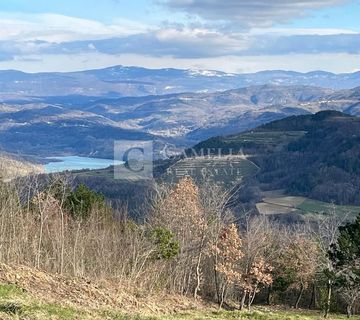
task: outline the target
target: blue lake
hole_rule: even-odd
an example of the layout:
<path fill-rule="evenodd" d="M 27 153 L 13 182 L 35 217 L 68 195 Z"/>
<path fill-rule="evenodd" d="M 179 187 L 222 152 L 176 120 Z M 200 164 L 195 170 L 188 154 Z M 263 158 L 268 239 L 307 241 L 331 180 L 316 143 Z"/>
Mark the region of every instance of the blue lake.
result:
<path fill-rule="evenodd" d="M 45 165 L 44 166 L 46 173 L 51 173 L 62 172 L 68 170 L 96 169 L 106 168 L 112 165 L 118 165 L 123 163 L 119 161 L 115 161 L 111 159 L 105 159 L 93 158 L 74 156 L 67 156 L 63 157 L 49 157 L 46 159 L 53 160 L 58 160 L 55 162 L 51 162 Z"/>

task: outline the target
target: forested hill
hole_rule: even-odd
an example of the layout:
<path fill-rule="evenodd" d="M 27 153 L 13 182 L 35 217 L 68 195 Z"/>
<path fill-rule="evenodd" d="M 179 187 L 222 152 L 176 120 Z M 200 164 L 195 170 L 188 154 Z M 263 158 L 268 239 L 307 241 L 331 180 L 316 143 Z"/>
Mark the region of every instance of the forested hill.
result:
<path fill-rule="evenodd" d="M 263 190 L 285 189 L 289 194 L 306 196 L 314 199 L 341 204 L 347 204 L 360 205 L 360 118 L 333 111 L 323 111 L 313 115 L 294 116 L 266 124 L 255 129 L 241 134 L 222 137 L 216 137 L 205 141 L 195 146 L 196 149 L 205 148 L 222 148 L 225 153 L 231 149 L 235 152 L 241 150 L 246 154 L 251 154 L 253 160 L 261 169 L 251 184 L 256 184 Z"/>

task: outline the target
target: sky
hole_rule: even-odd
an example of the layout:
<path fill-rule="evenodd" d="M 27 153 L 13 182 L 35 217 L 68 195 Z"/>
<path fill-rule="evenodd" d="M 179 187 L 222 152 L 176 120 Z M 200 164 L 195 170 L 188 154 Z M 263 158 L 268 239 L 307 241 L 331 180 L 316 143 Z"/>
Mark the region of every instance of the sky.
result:
<path fill-rule="evenodd" d="M 240 73 L 279 69 L 305 72 L 321 70 L 337 73 L 360 71 L 360 0 L 137 0 L 0 0 L 0 69 L 14 69 L 29 72 L 70 71 L 101 68 L 115 65 L 138 66 L 153 68 L 211 69 L 234 73 Z"/>

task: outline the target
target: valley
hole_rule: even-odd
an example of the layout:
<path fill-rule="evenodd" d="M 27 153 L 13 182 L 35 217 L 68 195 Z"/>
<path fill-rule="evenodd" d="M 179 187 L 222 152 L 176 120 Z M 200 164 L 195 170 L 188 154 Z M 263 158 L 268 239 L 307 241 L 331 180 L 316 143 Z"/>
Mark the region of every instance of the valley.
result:
<path fill-rule="evenodd" d="M 360 320 L 360 0 L 267 0 L 72 0 L 50 1 L 9 0 L 0 2 L 0 320 Z"/>
<path fill-rule="evenodd" d="M 288 86 L 271 84 L 211 92 L 174 93 L 159 95 L 123 97 L 118 94 L 94 96 L 82 91 L 81 95 L 63 96 L 36 96 L 2 101 L 0 119 L 0 147 L 12 162 L 3 161 L 0 206 L 0 223 L 7 233 L 0 234 L 0 241 L 6 245 L 5 265 L 0 265 L 5 271 L 3 277 L 10 277 L 14 261 L 24 265 L 26 275 L 20 281 L 6 280 L 30 291 L 32 296 L 19 294 L 15 287 L 0 287 L 0 318 L 4 313 L 10 319 L 14 316 L 54 317 L 58 319 L 84 318 L 155 319 L 210 319 L 253 318 L 266 319 L 319 318 L 319 312 L 291 310 L 274 307 L 266 299 L 268 278 L 276 282 L 274 299 L 290 307 L 299 291 L 298 281 L 281 272 L 294 262 L 304 263 L 312 278 L 307 279 L 306 298 L 299 300 L 304 308 L 310 303 L 312 285 L 326 290 L 319 273 L 323 267 L 316 259 L 330 259 L 317 245 L 327 237 L 327 229 L 320 239 L 316 233 L 302 232 L 308 228 L 322 229 L 324 224 L 354 222 L 360 211 L 359 141 L 360 137 L 360 89 L 337 89 L 298 85 Z M 214 232 L 223 241 L 222 232 L 232 230 L 247 259 L 260 253 L 264 260 L 254 261 L 251 268 L 262 268 L 266 276 L 251 311 L 235 311 L 239 293 L 233 286 L 227 311 L 215 311 L 217 280 L 228 281 L 225 275 L 215 276 L 205 268 L 215 262 L 203 250 L 202 240 L 209 249 L 214 247 L 210 233 Z M 141 147 L 143 142 L 152 144 L 148 154 L 119 163 L 113 163 L 115 141 L 120 141 L 119 148 Z M 45 296 L 33 288 L 49 284 L 56 283 L 68 293 L 68 306 L 59 305 L 51 298 L 64 291 L 53 291 Z M 154 160 L 151 164 L 154 177 L 144 179 L 141 172 L 123 176 L 116 174 L 134 166 L 141 169 L 153 152 Z M 180 287 L 193 291 L 196 278 L 200 287 L 212 296 L 201 301 L 191 300 Z M 103 301 L 103 310 L 86 304 L 89 291 Z M 238 251 L 236 269 L 253 276 L 245 267 L 243 253 Z M 295 244 L 306 255 L 297 262 L 291 247 Z M 148 307 L 160 287 L 168 304 L 156 300 Z M 196 260 L 208 279 L 204 283 L 196 272 Z M 107 282 L 110 277 L 124 289 L 120 292 Z M 192 280 L 186 284 L 181 280 L 183 269 Z M 15 229 L 24 236 L 19 241 L 12 236 Z M 82 275 L 89 275 L 96 280 L 85 281 Z M 50 274 L 37 274 L 34 270 L 46 270 Z M 168 294 L 171 287 L 180 297 Z M 208 235 L 201 234 L 204 222 Z M 284 276 L 290 284 L 281 285 Z M 76 283 L 76 294 L 69 284 Z M 282 291 L 289 295 L 291 299 L 283 298 Z M 269 258 L 266 253 L 277 248 Z M 337 291 L 333 295 L 339 298 L 342 293 Z M 337 303 L 344 310 L 345 302 Z M 246 288 L 244 280 L 237 283 Z M 131 312 L 134 307 L 142 314 Z M 239 245 L 229 245 L 234 251 Z M 258 307 L 266 302 L 270 307 Z M 62 277 L 53 278 L 59 271 Z M 290 271 L 301 276 L 301 271 Z"/>

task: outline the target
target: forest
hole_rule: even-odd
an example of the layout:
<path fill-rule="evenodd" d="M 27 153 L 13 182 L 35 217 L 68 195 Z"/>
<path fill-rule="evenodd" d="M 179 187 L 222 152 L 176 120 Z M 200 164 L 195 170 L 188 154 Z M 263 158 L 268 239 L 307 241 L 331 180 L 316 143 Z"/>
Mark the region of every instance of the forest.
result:
<path fill-rule="evenodd" d="M 194 300 L 217 304 L 219 309 L 251 311 L 257 305 L 282 306 L 287 308 L 316 310 L 328 318 L 331 314 L 343 313 L 349 317 L 360 312 L 360 215 L 353 222 L 345 215 L 339 215 L 335 212 L 311 221 L 288 225 L 273 221 L 264 216 L 246 212 L 236 219 L 231 209 L 231 203 L 235 190 L 227 191 L 209 181 L 197 186 L 190 177 L 182 179 L 177 185 L 156 184 L 143 202 L 148 203 L 146 217 L 140 222 L 133 221 L 127 213 L 127 207 L 115 209 L 109 206 L 104 197 L 81 184 L 73 189 L 65 176 L 54 176 L 45 185 L 33 178 L 26 184 L 1 183 L 0 202 L 0 264 L 13 265 L 22 265 L 57 275 L 90 279 L 95 282 L 107 279 L 134 294 L 150 297 L 162 294 L 183 296 Z"/>
<path fill-rule="evenodd" d="M 239 152 L 249 155 L 250 159 L 262 169 L 248 184 L 248 190 L 252 189 L 256 186 L 263 190 L 269 190 L 284 189 L 290 195 L 299 195 L 326 202 L 333 202 L 340 205 L 360 205 L 360 199 L 358 191 L 360 187 L 359 159 L 360 123 L 359 118 L 348 115 L 340 112 L 328 110 L 309 115 L 292 116 L 281 120 L 274 121 L 247 132 L 229 136 L 211 138 L 195 146 L 195 150 L 221 149 L 223 154 Z M 256 193 L 250 201 L 257 201 Z"/>

